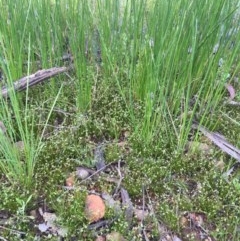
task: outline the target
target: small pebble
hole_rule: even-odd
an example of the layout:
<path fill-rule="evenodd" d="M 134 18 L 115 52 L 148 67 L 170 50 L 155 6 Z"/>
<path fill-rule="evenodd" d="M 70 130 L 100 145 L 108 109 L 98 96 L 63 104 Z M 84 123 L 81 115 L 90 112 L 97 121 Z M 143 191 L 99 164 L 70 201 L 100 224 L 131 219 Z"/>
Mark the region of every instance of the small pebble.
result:
<path fill-rule="evenodd" d="M 86 179 L 89 175 L 89 172 L 83 168 L 78 168 L 76 172 L 76 177 L 82 180 Z"/>

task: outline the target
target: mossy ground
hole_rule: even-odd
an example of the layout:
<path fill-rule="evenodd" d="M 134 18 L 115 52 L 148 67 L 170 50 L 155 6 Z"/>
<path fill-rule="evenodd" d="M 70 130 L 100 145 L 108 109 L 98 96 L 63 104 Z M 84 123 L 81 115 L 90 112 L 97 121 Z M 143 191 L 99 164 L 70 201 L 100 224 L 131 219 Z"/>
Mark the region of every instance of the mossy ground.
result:
<path fill-rule="evenodd" d="M 30 189 L 22 192 L 21 187 L 7 185 L 6 180 L 2 179 L 0 210 L 11 210 L 13 224 L 10 229 L 4 230 L 1 235 L 8 236 L 13 240 L 18 240 L 20 234 L 13 234 L 11 229 L 21 230 L 24 240 L 32 240 L 39 233 L 33 225 L 30 216 L 30 211 L 39 208 L 44 202 L 48 210 L 57 214 L 60 224 L 67 227 L 69 231 L 69 237 L 84 237 L 84 240 L 93 240 L 93 233 L 88 230 L 88 223 L 84 215 L 84 201 L 89 190 L 105 191 L 112 192 L 114 187 L 103 180 L 93 183 L 81 183 L 76 191 L 67 191 L 62 188 L 68 175 L 75 170 L 77 166 L 82 165 L 93 167 L 94 149 L 99 142 L 105 142 L 105 160 L 107 164 L 122 159 L 125 164 L 125 172 L 122 184 L 129 194 L 133 202 L 137 205 L 141 204 L 144 191 L 148 196 L 148 201 L 153 204 L 156 219 L 160 219 L 167 226 L 181 237 L 181 227 L 179 223 L 180 216 L 185 212 L 203 212 L 206 216 L 210 234 L 220 240 L 237 240 L 239 233 L 236 229 L 239 225 L 239 208 L 240 202 L 239 175 L 237 170 L 226 180 L 223 175 L 235 161 L 212 145 L 210 153 L 204 154 L 196 150 L 193 152 L 179 153 L 163 137 L 158 136 L 150 143 L 145 143 L 143 138 L 136 133 L 132 132 L 134 123 L 132 123 L 124 102 L 117 91 L 109 91 L 98 95 L 93 103 L 91 110 L 80 117 L 71 105 L 71 95 L 66 88 L 64 95 L 66 102 L 60 101 L 56 104 L 56 109 L 63 109 L 68 114 L 63 114 L 58 111 L 52 115 L 49 126 L 35 170 L 34 181 Z M 240 118 L 239 113 L 235 107 L 224 107 L 222 112 L 216 113 L 217 124 L 214 131 L 219 131 L 239 147 L 238 139 L 240 132 L 229 120 L 225 119 L 220 113 L 224 112 L 236 119 Z M 126 227 L 125 219 L 118 218 L 110 228 L 100 232 L 107 233 L 110 229 L 125 233 Z M 40 99 L 33 99 L 33 114 L 37 110 L 44 114 L 38 105 Z M 127 240 L 139 240 L 133 231 L 126 235 Z M 151 241 L 160 235 L 154 228 L 153 218 Z M 216 167 L 216 161 L 223 160 L 225 166 L 221 170 Z M 41 234 L 41 240 L 58 240 L 57 237 L 48 237 Z M 54 130 L 54 121 L 60 118 L 60 124 Z M 106 216 L 110 217 L 115 215 L 109 210 Z M 36 128 L 36 133 L 41 130 L 41 126 Z M 35 88 L 32 93 L 37 92 L 39 88 Z M 17 198 L 23 202 L 16 202 Z M 235 184 L 230 180 L 235 179 Z M 69 93 L 70 99 L 66 99 Z M 25 203 L 30 196 L 29 202 Z M 19 211 L 24 208 L 23 213 Z M 40 114 L 39 123 L 42 117 Z"/>

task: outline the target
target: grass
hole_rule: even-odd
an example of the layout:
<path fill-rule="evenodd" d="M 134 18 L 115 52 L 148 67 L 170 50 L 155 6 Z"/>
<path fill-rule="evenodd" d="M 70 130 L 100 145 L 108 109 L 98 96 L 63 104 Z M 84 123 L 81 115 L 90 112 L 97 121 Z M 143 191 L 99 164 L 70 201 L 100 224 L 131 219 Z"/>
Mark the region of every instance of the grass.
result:
<path fill-rule="evenodd" d="M 1 98 L 0 119 L 6 128 L 6 133 L 0 132 L 0 164 L 3 198 L 0 210 L 9 210 L 17 217 L 12 228 L 22 230 L 27 233 L 26 240 L 32 240 L 35 234 L 25 221 L 30 211 L 35 208 L 39 197 L 45 200 L 50 209 L 56 212 L 61 222 L 70 229 L 69 237 L 76 235 L 77 231 L 88 240 L 93 240 L 86 227 L 87 223 L 82 213 L 85 195 L 81 196 L 74 192 L 69 194 L 59 188 L 69 174 L 79 165 L 93 166 L 93 150 L 97 143 L 104 141 L 108 143 L 105 151 L 106 161 L 111 162 L 123 158 L 127 165 L 127 174 L 123 184 L 134 201 L 142 197 L 143 186 L 147 191 L 155 209 L 156 220 L 161 220 L 172 230 L 184 238 L 184 233 L 179 224 L 180 213 L 185 211 L 204 212 L 208 217 L 211 235 L 220 240 L 239 240 L 239 175 L 236 171 L 227 182 L 221 174 L 229 169 L 234 161 L 209 144 L 214 151 L 209 154 L 204 154 L 199 151 L 185 152 L 186 145 L 190 140 L 206 143 L 205 139 L 191 128 L 193 121 L 197 121 L 210 129 L 220 132 L 239 148 L 239 114 L 236 106 L 224 106 L 227 95 L 225 84 L 232 83 L 237 92 L 236 101 L 239 97 L 239 83 L 235 81 L 239 76 L 239 46 L 240 42 L 238 1 L 196 1 L 186 0 L 174 1 L 134 0 L 62 1 L 35 0 L 18 2 L 3 0 L 0 5 L 0 71 L 2 78 L 2 85 L 12 86 L 13 81 L 44 68 L 73 64 L 73 70 L 67 73 L 52 79 L 48 82 L 20 93 L 12 91 L 8 99 Z M 110 228 L 120 231 L 124 230 L 125 224 L 120 220 Z M 69 63 L 62 61 L 60 57 L 71 53 L 73 61 Z M 218 170 L 215 164 L 220 158 L 225 164 L 223 170 Z M 104 183 L 99 183 L 101 191 L 113 188 Z M 12 233 L 5 230 L 4 236 L 10 235 L 11 240 L 18 239 Z M 134 241 L 134 233 L 130 232 L 126 239 Z M 127 147 L 123 148 L 117 144 L 124 139 Z M 24 144 L 22 149 L 17 148 L 15 142 Z M 79 204 L 78 214 L 74 214 Z M 67 204 L 68 210 L 64 209 Z"/>

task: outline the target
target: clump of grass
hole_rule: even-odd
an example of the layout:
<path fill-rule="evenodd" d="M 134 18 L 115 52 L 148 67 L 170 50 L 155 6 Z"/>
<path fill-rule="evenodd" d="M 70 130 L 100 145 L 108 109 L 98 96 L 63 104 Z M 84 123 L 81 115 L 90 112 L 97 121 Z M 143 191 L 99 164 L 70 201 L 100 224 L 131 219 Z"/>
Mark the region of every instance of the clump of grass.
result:
<path fill-rule="evenodd" d="M 37 157 L 41 149 L 41 142 L 43 138 L 43 134 L 52 112 L 54 106 L 58 98 L 59 94 L 55 97 L 54 102 L 47 117 L 42 134 L 38 137 L 34 131 L 34 126 L 36 123 L 35 117 L 27 102 L 28 98 L 28 86 L 26 92 L 25 103 L 20 102 L 14 90 L 12 78 L 8 62 L 4 66 L 4 72 L 6 80 L 6 87 L 10 89 L 8 99 L 1 96 L 0 101 L 2 109 L 1 114 L 0 112 L 1 119 L 6 126 L 6 135 L 2 131 L 0 136 L 1 148 L 1 161 L 0 166 L 5 176 L 11 181 L 13 185 L 21 185 L 29 189 L 32 184 L 35 166 Z M 15 144 L 20 141 L 22 146 L 20 147 Z M 8 53 L 4 47 L 6 58 Z M 2 46 L 5 47 L 3 42 L 1 42 Z M 60 93 L 61 89 L 60 87 L 59 93 Z"/>
<path fill-rule="evenodd" d="M 238 46 L 236 46 L 230 51 L 232 40 L 239 37 L 229 34 L 229 30 L 237 27 L 233 25 L 234 11 L 233 6 L 221 1 L 217 4 L 210 2 L 197 3 L 192 1 L 187 6 L 185 1 L 176 2 L 167 1 L 155 2 L 148 12 L 145 12 L 146 1 L 132 2 L 120 13 L 120 8 L 116 5 L 106 1 L 104 11 L 99 10 L 100 19 L 102 20 L 98 26 L 101 40 L 103 68 L 106 73 L 112 75 L 115 79 L 131 111 L 133 101 L 136 97 L 144 102 L 145 110 L 143 122 L 136 126 L 136 131 L 141 133 L 147 142 L 151 141 L 156 130 L 162 126 L 163 136 L 168 128 L 175 129 L 179 147 L 183 146 L 187 139 L 191 124 L 191 120 L 195 117 L 195 112 L 204 110 L 199 121 L 207 122 L 207 114 L 219 105 L 223 93 L 224 83 L 218 80 L 220 59 L 224 58 L 224 66 L 221 67 L 226 74 L 229 70 L 236 57 Z M 119 78 L 119 73 L 124 70 L 130 80 L 126 83 L 129 89 L 128 93 Z M 182 114 L 183 117 L 180 124 L 181 128 L 177 127 L 174 120 Z M 193 110 L 192 115 L 188 115 L 189 110 Z M 195 96 L 197 101 L 192 102 Z"/>

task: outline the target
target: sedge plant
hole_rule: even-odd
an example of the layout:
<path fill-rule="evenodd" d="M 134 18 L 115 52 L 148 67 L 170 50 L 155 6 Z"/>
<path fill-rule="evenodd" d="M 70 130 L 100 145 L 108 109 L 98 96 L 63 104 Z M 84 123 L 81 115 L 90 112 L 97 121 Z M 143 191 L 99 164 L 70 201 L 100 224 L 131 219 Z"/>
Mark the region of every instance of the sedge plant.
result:
<path fill-rule="evenodd" d="M 14 88 L 14 81 L 13 76 L 18 76 L 18 73 L 13 71 L 17 68 L 12 65 L 12 61 L 16 61 L 12 58 L 13 54 L 13 50 L 6 41 L 5 36 L 0 34 L 1 60 L 0 65 L 5 87 L 9 90 L 7 97 L 0 95 L 0 101 L 1 109 L 0 113 L 1 125 L 2 127 L 0 133 L 0 170 L 9 181 L 15 186 L 21 186 L 25 188 L 30 188 L 33 183 L 34 170 L 38 155 L 41 150 L 42 144 L 43 134 L 51 115 L 62 88 L 62 85 L 60 88 L 54 99 L 48 115 L 46 119 L 42 134 L 39 137 L 34 130 L 36 123 L 36 117 L 34 111 L 30 109 L 31 104 L 29 102 L 29 87 L 27 86 L 25 93 L 24 101 L 19 97 Z M 27 75 L 30 74 L 31 46 L 31 38 L 29 34 L 28 41 L 28 53 L 27 57 L 28 61 L 27 70 Z M 20 43 L 19 49 L 20 53 L 23 47 Z M 19 42 L 23 44 L 23 40 Z"/>
<path fill-rule="evenodd" d="M 201 123 L 207 124 L 211 119 L 211 113 L 220 108 L 226 82 L 226 73 L 230 73 L 230 69 L 234 66 L 234 72 L 238 71 L 239 67 L 236 63 L 239 50 L 239 33 L 237 23 L 240 17 L 236 13 L 238 8 L 237 1 L 188 1 L 184 0 L 178 1 L 150 1 L 142 0 L 140 1 L 126 1 L 125 5 L 120 4 L 120 1 L 98 1 L 97 10 L 94 14 L 99 18 L 97 27 L 100 34 L 102 57 L 102 67 L 107 79 L 111 78 L 117 85 L 126 102 L 132 117 L 136 133 L 140 133 L 144 142 L 150 143 L 158 137 L 176 144 L 181 151 L 187 140 L 193 120 L 197 120 Z M 143 102 L 144 112 L 143 120 L 139 123 L 134 113 L 135 101 Z"/>

